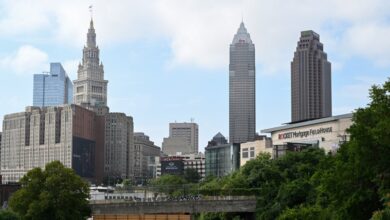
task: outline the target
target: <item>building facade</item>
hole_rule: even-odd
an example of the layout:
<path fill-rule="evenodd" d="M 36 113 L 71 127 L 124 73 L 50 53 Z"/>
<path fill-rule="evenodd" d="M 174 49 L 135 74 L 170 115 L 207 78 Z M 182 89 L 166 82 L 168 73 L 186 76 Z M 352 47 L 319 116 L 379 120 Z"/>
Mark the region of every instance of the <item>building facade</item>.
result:
<path fill-rule="evenodd" d="M 103 169 L 101 165 L 103 161 L 102 155 L 104 140 L 102 138 L 104 135 L 104 118 L 97 115 L 93 112 L 76 105 L 65 105 L 60 107 L 27 107 L 25 112 L 10 114 L 4 116 L 3 125 L 3 135 L 1 145 L 1 174 L 3 183 L 16 182 L 30 170 L 36 167 L 44 168 L 47 163 L 57 160 L 64 164 L 67 167 L 74 169 L 77 174 L 90 181 L 96 183 L 100 183 L 102 179 Z"/>
<path fill-rule="evenodd" d="M 162 150 L 164 154 L 173 156 L 174 155 L 180 154 L 183 153 L 191 153 L 192 151 L 192 149 L 190 145 L 188 145 L 188 143 L 185 137 L 169 137 L 167 138 L 163 138 L 162 146 Z"/>
<path fill-rule="evenodd" d="M 157 175 L 155 176 L 159 177 L 162 175 L 166 174 L 177 175 L 183 175 L 186 169 L 194 169 L 197 171 L 201 178 L 205 178 L 205 158 L 204 154 L 200 153 L 192 153 L 190 154 L 186 154 L 171 156 L 164 156 L 156 160 L 158 164 L 157 165 Z"/>
<path fill-rule="evenodd" d="M 208 145 L 205 149 L 205 176 L 212 176 L 221 177 L 229 174 L 234 171 L 238 169 L 240 165 L 240 155 L 239 157 L 240 149 L 240 144 L 229 144 L 226 139 L 222 134 L 218 133 L 219 134 L 215 135 L 211 141 L 209 141 Z"/>
<path fill-rule="evenodd" d="M 327 152 L 335 152 L 341 144 L 349 140 L 349 135 L 346 130 L 352 125 L 352 114 L 344 114 L 341 115 L 324 118 L 289 124 L 278 127 L 262 130 L 261 133 L 270 133 L 271 135 L 273 147 L 273 157 L 276 158 L 282 155 L 287 151 L 298 151 L 309 146 L 314 146 L 322 148 Z"/>
<path fill-rule="evenodd" d="M 196 153 L 198 152 L 199 144 L 199 131 L 198 124 L 196 123 L 191 122 L 189 123 L 186 122 L 182 123 L 170 123 L 169 126 L 170 131 L 169 133 L 170 137 L 184 137 L 187 143 L 191 148 L 191 152 L 189 153 Z"/>
<path fill-rule="evenodd" d="M 291 65 L 291 106 L 292 122 L 296 122 L 326 117 L 330 117 L 332 114 L 331 79 L 331 64 L 327 59 L 327 55 L 323 50 L 323 45 L 318 34 L 311 30 L 309 31 L 302 31 Z"/>
<path fill-rule="evenodd" d="M 255 99 L 255 45 L 253 44 L 249 34 L 246 29 L 242 21 L 238 30 L 233 39 L 230 49 L 229 81 L 229 143 L 241 143 L 254 140 L 256 131 Z"/>
<path fill-rule="evenodd" d="M 255 141 L 247 142 L 241 144 L 240 147 L 240 166 L 246 165 L 245 164 L 249 161 L 254 159 L 261 153 L 268 153 L 272 156 L 273 151 L 272 144 L 272 139 L 268 137 L 264 136 L 258 136 Z"/>
<path fill-rule="evenodd" d="M 108 112 L 107 101 L 107 87 L 108 81 L 104 79 L 104 67 L 99 58 L 99 54 L 100 50 L 96 43 L 96 35 L 93 23 L 91 19 L 89 29 L 87 35 L 87 43 L 83 50 L 83 56 L 82 63 L 79 64 L 78 69 L 78 75 L 77 80 L 74 80 L 74 96 L 73 100 L 75 104 L 82 106 L 86 108 L 94 111 L 100 115 L 104 115 Z"/>
<path fill-rule="evenodd" d="M 205 155 L 202 153 L 196 153 L 191 154 L 181 155 L 184 159 L 184 169 L 195 169 L 203 180 L 206 174 L 205 169 Z"/>
<path fill-rule="evenodd" d="M 192 122 L 190 123 L 185 122 L 183 123 L 169 123 L 169 138 L 164 138 L 162 146 L 163 152 L 169 155 L 176 155 L 176 153 L 198 153 L 199 145 L 198 147 L 199 139 L 199 131 L 198 124 Z"/>
<path fill-rule="evenodd" d="M 127 116 L 123 113 L 107 113 L 105 116 L 105 133 L 104 156 L 104 176 L 110 178 L 133 179 L 134 177 L 135 157 L 133 129 L 133 120 L 131 116 Z"/>
<path fill-rule="evenodd" d="M 60 63 L 50 63 L 50 72 L 41 74 L 34 74 L 33 79 L 33 106 L 42 107 L 53 106 L 57 106 L 67 104 L 72 104 L 73 90 L 73 85 L 71 81 Z"/>
<path fill-rule="evenodd" d="M 155 176 L 154 166 L 155 162 L 155 157 L 159 157 L 161 153 L 160 147 L 156 146 L 153 141 L 151 141 L 149 137 L 142 132 L 135 132 L 134 135 L 135 162 L 134 171 L 135 180 L 138 182 L 145 182 L 145 180 L 154 178 Z"/>

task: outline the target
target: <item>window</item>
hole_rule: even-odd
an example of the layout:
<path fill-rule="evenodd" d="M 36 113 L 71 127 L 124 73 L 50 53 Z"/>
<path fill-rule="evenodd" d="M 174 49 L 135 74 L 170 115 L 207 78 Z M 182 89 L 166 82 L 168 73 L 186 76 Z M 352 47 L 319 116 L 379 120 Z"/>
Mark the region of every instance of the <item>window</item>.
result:
<path fill-rule="evenodd" d="M 248 148 L 243 148 L 242 151 L 242 158 L 248 158 Z"/>
<path fill-rule="evenodd" d="M 79 86 L 78 88 L 77 86 L 77 93 L 80 93 L 84 91 L 84 87 L 83 86 Z"/>
<path fill-rule="evenodd" d="M 102 87 L 96 86 L 92 86 L 92 92 L 97 93 L 102 93 L 103 90 Z"/>
<path fill-rule="evenodd" d="M 255 156 L 255 152 L 254 147 L 251 147 L 250 150 L 250 158 L 254 158 Z"/>

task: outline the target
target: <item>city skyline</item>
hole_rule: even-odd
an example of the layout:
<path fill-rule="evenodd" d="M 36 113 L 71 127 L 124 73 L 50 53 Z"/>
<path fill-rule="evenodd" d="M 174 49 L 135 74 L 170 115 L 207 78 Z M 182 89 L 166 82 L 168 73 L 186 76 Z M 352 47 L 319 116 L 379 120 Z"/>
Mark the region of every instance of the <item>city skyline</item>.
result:
<path fill-rule="evenodd" d="M 332 64 L 333 115 L 347 113 L 358 107 L 364 107 L 368 101 L 368 89 L 371 84 L 383 82 L 388 77 L 390 44 L 385 40 L 390 32 L 388 17 L 389 3 L 385 1 L 363 1 L 351 8 L 348 3 L 327 2 L 320 8 L 328 14 L 323 13 L 310 2 L 306 9 L 293 4 L 278 8 L 279 3 L 260 2 L 261 4 L 245 1 L 241 4 L 230 2 L 221 2 L 203 6 L 194 2 L 186 6 L 177 2 L 166 6 L 159 3 L 149 6 L 137 3 L 139 7 L 132 7 L 131 3 L 114 3 L 110 6 L 96 0 L 94 4 L 94 19 L 99 37 L 99 46 L 103 51 L 101 56 L 105 66 L 105 78 L 111 82 L 108 91 L 108 104 L 113 112 L 124 112 L 134 118 L 134 130 L 146 132 L 156 144 L 161 146 L 162 138 L 168 136 L 167 125 L 173 121 L 188 121 L 193 117 L 200 127 L 199 142 L 201 151 L 217 131 L 228 137 L 228 46 L 244 11 L 244 21 L 256 43 L 256 67 L 258 76 L 256 82 L 257 131 L 290 121 L 290 83 L 289 70 L 292 57 L 300 31 L 311 29 L 318 33 L 327 49 L 328 59 Z M 32 103 L 32 75 L 47 70 L 50 62 L 61 62 L 72 81 L 76 79 L 77 66 L 80 61 L 80 47 L 85 44 L 85 28 L 89 23 L 88 3 L 69 2 L 56 5 L 24 3 L 0 2 L 0 6 L 5 12 L 0 18 L 0 29 L 3 49 L 0 54 L 1 99 L 4 103 L 0 111 L 1 122 L 4 115 L 17 112 Z M 138 9 L 133 18 L 125 9 Z M 158 11 L 157 15 L 151 15 L 148 6 Z M 156 27 L 149 25 L 161 18 Z M 272 9 L 274 14 L 261 12 Z M 313 13 L 318 13 L 315 19 L 310 19 Z M 293 14 L 279 8 L 288 8 Z M 335 8 L 338 10 L 324 10 L 324 8 Z M 180 22 L 176 16 L 183 16 Z"/>

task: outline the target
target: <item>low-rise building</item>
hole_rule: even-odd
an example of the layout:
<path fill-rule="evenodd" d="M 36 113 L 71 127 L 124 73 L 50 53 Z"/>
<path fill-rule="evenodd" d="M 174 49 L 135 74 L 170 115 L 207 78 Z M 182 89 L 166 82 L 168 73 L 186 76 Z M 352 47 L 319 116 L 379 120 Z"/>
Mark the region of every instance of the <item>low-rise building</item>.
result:
<path fill-rule="evenodd" d="M 349 140 L 349 135 L 346 130 L 352 125 L 352 113 L 306 121 L 288 124 L 273 128 L 266 129 L 261 131 L 263 133 L 270 133 L 271 135 L 273 147 L 273 157 L 276 158 L 282 155 L 287 151 L 298 151 L 307 146 L 316 146 L 322 148 L 327 152 L 333 152 L 337 150 L 341 144 Z"/>
<path fill-rule="evenodd" d="M 201 177 L 202 178 L 206 177 L 205 176 L 205 158 L 204 154 L 200 153 L 194 153 L 190 154 L 178 154 L 174 156 L 163 156 L 160 158 L 156 159 L 156 164 L 157 162 L 156 169 L 157 177 L 161 177 L 159 176 L 166 174 L 179 175 L 183 175 L 186 169 L 195 169 Z"/>
<path fill-rule="evenodd" d="M 173 175 L 183 175 L 184 173 L 184 158 L 180 156 L 169 156 L 165 157 L 161 157 L 160 160 L 161 174 L 159 175 L 164 175 L 168 174 Z"/>
<path fill-rule="evenodd" d="M 224 136 L 220 133 L 216 134 L 211 141 L 209 141 L 208 145 L 205 149 L 205 161 L 206 159 L 205 174 L 207 176 L 215 176 L 219 177 L 227 175 L 238 169 L 240 165 L 240 144 L 229 144 Z"/>
<path fill-rule="evenodd" d="M 194 154 L 189 154 L 181 155 L 184 159 L 184 169 L 195 169 L 201 177 L 202 178 L 206 177 L 205 176 L 205 155 L 202 153 L 192 153 Z"/>
<path fill-rule="evenodd" d="M 254 159 L 261 153 L 269 153 L 271 156 L 273 152 L 272 143 L 272 139 L 266 136 L 257 136 L 255 141 L 248 142 L 240 144 L 240 166 L 241 166 L 245 165 L 247 161 Z"/>

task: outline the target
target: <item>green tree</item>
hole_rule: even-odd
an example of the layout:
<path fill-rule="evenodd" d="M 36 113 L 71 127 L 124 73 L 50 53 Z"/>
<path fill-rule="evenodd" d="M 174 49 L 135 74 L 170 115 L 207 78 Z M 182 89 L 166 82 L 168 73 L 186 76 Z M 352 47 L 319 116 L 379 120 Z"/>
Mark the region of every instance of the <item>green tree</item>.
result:
<path fill-rule="evenodd" d="M 6 209 L 7 210 L 1 210 L 0 213 L 0 220 L 18 220 L 21 218 L 18 215 L 10 210 Z"/>
<path fill-rule="evenodd" d="M 187 182 L 182 176 L 166 174 L 156 179 L 151 181 L 150 185 L 160 192 L 167 194 L 167 195 L 176 196 L 180 195 L 184 193 Z"/>
<path fill-rule="evenodd" d="M 131 190 L 131 189 L 133 185 L 131 180 L 130 179 L 126 179 L 122 181 L 123 189 L 126 190 Z"/>
<path fill-rule="evenodd" d="M 390 193 L 388 193 L 383 200 L 384 202 L 385 207 L 384 209 L 379 211 L 375 211 L 371 219 L 374 220 L 386 220 L 390 219 Z"/>
<path fill-rule="evenodd" d="M 185 169 L 184 174 L 184 176 L 183 176 L 186 181 L 190 183 L 198 183 L 201 178 L 200 174 L 198 173 L 196 169 L 192 168 L 187 168 L 189 169 Z"/>
<path fill-rule="evenodd" d="M 293 208 L 288 208 L 283 211 L 281 215 L 278 216 L 277 220 L 312 220 L 316 219 L 327 220 L 331 220 L 331 219 L 320 207 L 316 206 L 308 206 L 300 205 L 300 206 Z"/>
<path fill-rule="evenodd" d="M 347 130 L 350 134 L 350 141 L 340 147 L 332 162 L 333 166 L 321 171 L 318 175 L 320 184 L 318 188 L 320 193 L 321 199 L 317 199 L 324 203 L 327 208 L 333 211 L 334 218 L 341 219 L 369 219 L 374 211 L 383 209 L 384 205 L 381 201 L 390 190 L 390 161 L 389 157 L 390 153 L 390 79 L 381 86 L 373 86 L 370 92 L 370 97 L 371 101 L 366 108 L 357 109 L 353 116 L 353 125 Z"/>
<path fill-rule="evenodd" d="M 17 213 L 24 219 L 37 219 L 41 220 L 60 219 L 84 219 L 90 215 L 90 210 L 88 201 L 89 195 L 89 185 L 79 177 L 72 169 L 64 167 L 58 160 L 45 165 L 45 171 L 40 168 L 35 168 L 28 172 L 20 181 L 22 188 L 12 195 L 9 205 L 11 209 Z"/>

